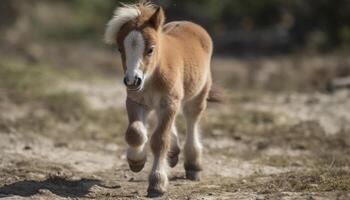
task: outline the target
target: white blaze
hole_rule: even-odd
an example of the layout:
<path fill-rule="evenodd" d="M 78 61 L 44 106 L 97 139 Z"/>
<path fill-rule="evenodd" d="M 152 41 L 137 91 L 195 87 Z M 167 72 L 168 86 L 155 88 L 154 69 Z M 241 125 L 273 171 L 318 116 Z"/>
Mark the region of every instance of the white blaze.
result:
<path fill-rule="evenodd" d="M 140 72 L 140 67 L 142 64 L 143 56 L 145 47 L 145 43 L 142 34 L 138 31 L 131 31 L 126 37 L 124 41 L 125 54 L 126 58 L 126 77 L 128 77 L 130 83 L 134 83 L 135 79 L 135 76 L 138 75 L 139 77 L 143 77 L 143 75 L 141 71 Z"/>

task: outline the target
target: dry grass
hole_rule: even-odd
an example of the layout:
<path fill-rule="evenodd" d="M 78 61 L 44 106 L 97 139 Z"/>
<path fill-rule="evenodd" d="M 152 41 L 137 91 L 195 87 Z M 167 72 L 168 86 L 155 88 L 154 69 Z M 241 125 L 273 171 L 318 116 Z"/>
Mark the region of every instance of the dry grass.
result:
<path fill-rule="evenodd" d="M 244 181 L 245 183 L 235 186 L 244 190 L 251 190 L 260 193 L 265 194 L 269 194 L 279 192 L 316 192 L 339 191 L 350 191 L 350 173 L 349 169 L 326 169 L 318 168 L 313 170 L 298 170 L 285 173 L 277 174 L 268 176 L 264 176 L 254 175 Z"/>
<path fill-rule="evenodd" d="M 65 91 L 57 87 L 58 81 L 63 79 L 77 79 L 83 81 L 89 81 L 96 80 L 96 75 L 81 77 L 76 75 L 77 72 L 73 70 L 62 71 L 47 65 L 42 65 L 26 63 L 24 60 L 2 59 L 0 63 L 0 86 L 1 90 L 0 103 L 12 105 L 15 107 L 19 106 L 21 110 L 26 113 L 16 119 L 0 118 L 0 128 L 1 132 L 31 132 L 59 138 L 65 137 L 72 138 L 98 138 L 108 140 L 112 137 L 121 134 L 117 131 L 122 129 L 125 123 L 124 110 L 117 108 L 108 108 L 100 110 L 95 110 L 91 109 L 82 93 L 76 92 Z"/>
<path fill-rule="evenodd" d="M 6 59 L 2 58 L 0 64 L 0 78 L 1 100 L 5 100 L 7 97 L 11 102 L 18 103 L 24 103 L 29 101 L 34 100 L 39 97 L 42 93 L 47 92 L 47 87 L 46 89 L 47 84 L 54 86 L 56 80 L 52 79 L 53 75 L 50 71 L 46 70 L 44 66 L 36 65 L 29 65 L 20 61 L 13 59 Z"/>

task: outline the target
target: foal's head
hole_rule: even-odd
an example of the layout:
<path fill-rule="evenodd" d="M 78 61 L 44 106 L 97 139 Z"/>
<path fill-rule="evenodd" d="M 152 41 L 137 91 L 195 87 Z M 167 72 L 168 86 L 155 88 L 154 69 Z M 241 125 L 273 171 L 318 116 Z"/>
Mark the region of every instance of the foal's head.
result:
<path fill-rule="evenodd" d="M 157 7 L 150 3 L 146 2 L 142 2 L 134 5 L 123 5 L 116 9 L 114 17 L 109 22 L 105 34 L 105 41 L 110 44 L 117 44 L 120 53 L 122 58 L 124 73 L 124 82 L 128 89 L 137 91 L 142 90 L 144 84 L 147 78 L 150 77 L 154 69 L 157 65 L 159 61 L 160 46 L 161 40 L 161 31 L 164 20 L 164 14 L 161 7 Z"/>

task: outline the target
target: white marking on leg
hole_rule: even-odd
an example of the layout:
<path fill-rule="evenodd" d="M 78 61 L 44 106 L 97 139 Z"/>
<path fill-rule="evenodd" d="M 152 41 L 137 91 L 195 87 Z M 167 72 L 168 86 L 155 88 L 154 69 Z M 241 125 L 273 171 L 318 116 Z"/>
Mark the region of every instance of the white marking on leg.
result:
<path fill-rule="evenodd" d="M 157 187 L 161 187 L 156 189 L 158 189 L 162 191 L 165 191 L 169 184 L 168 176 L 170 168 L 169 170 L 169 168 L 166 157 L 162 156 L 163 157 L 154 157 L 154 159 L 152 169 L 150 175 L 149 174 L 150 179 L 154 178 L 158 180 L 157 181 L 152 183 L 150 184 L 157 184 Z M 153 189 L 155 189 L 154 187 Z"/>
<path fill-rule="evenodd" d="M 139 161 L 144 160 L 144 159 L 146 156 L 146 152 L 144 148 L 144 145 L 142 145 L 136 148 L 131 146 L 130 145 L 127 151 L 127 158 L 132 161 Z"/>
<path fill-rule="evenodd" d="M 203 149 L 202 145 L 200 141 L 199 128 L 200 113 L 190 113 L 186 113 L 187 130 L 185 146 L 184 147 L 185 167 L 186 171 L 196 171 L 201 169 L 202 155 L 202 149 Z M 188 178 L 195 180 L 199 179 L 199 177 L 191 177 L 194 175 L 188 174 L 190 175 Z M 198 173 L 196 176 L 199 175 Z"/>
<path fill-rule="evenodd" d="M 147 130 L 143 122 L 139 121 L 135 122 L 133 122 L 132 126 L 136 129 L 139 134 L 141 134 L 142 140 L 143 143 L 139 146 L 138 147 L 130 146 L 129 147 L 127 151 L 127 158 L 133 161 L 137 161 L 144 160 L 146 156 L 145 146 L 147 142 L 148 139 L 147 134 Z"/>
<path fill-rule="evenodd" d="M 175 123 L 175 121 L 172 125 L 171 131 L 173 135 L 174 134 L 175 136 L 179 135 L 177 133 L 177 129 Z"/>
<path fill-rule="evenodd" d="M 199 124 L 197 120 L 195 121 L 192 120 L 194 119 L 190 119 L 188 123 L 187 129 L 186 140 L 186 149 L 192 151 L 201 152 L 203 147 L 200 141 L 200 137 L 198 125 Z"/>

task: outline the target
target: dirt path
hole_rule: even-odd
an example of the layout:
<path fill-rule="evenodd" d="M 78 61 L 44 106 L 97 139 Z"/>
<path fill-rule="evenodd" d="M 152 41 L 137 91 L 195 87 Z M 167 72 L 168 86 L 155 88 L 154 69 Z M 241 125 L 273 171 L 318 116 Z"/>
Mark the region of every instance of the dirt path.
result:
<path fill-rule="evenodd" d="M 123 148 L 113 144 L 96 144 L 90 145 L 94 141 L 75 142 L 63 144 L 56 144 L 53 140 L 36 135 L 25 136 L 12 134 L 10 135 L 2 135 L 1 147 L 2 157 L 1 161 L 2 179 L 6 183 L 0 190 L 2 197 L 21 198 L 19 197 L 55 198 L 76 197 L 93 198 L 112 197 L 124 199 L 144 198 L 147 185 L 147 172 L 150 167 L 150 161 L 141 174 L 134 174 L 127 169 Z M 169 198 L 181 199 L 185 197 L 197 199 L 209 199 L 239 197 L 247 198 L 246 194 L 238 191 L 234 188 L 220 188 L 221 181 L 230 182 L 241 178 L 258 172 L 266 174 L 278 173 L 285 170 L 272 167 L 259 165 L 222 155 L 210 153 L 210 149 L 220 150 L 224 148 L 235 148 L 235 142 L 225 138 L 221 140 L 205 139 L 205 145 L 211 148 L 205 151 L 205 169 L 202 183 L 191 182 L 184 179 L 181 162 L 171 173 L 172 178 Z M 257 195 L 253 193 L 249 197 L 256 197 Z M 227 190 L 223 194 L 221 190 Z"/>
<path fill-rule="evenodd" d="M 203 180 L 199 182 L 192 182 L 184 179 L 183 162 L 171 170 L 169 193 L 164 199 L 350 199 L 349 184 L 349 155 L 339 154 L 349 152 L 349 143 L 345 142 L 343 150 L 338 148 L 338 138 L 319 139 L 332 135 L 341 134 L 338 124 L 340 119 L 349 122 L 350 118 L 343 108 L 349 108 L 348 93 L 344 92 L 333 98 L 317 94 L 308 96 L 263 95 L 259 99 L 248 101 L 234 100 L 231 104 L 223 106 L 210 106 L 206 118 L 203 122 L 204 164 Z M 31 131 L 22 131 L 10 130 L 0 132 L 0 198 L 9 199 L 75 199 L 145 199 L 147 184 L 147 173 L 150 168 L 150 161 L 141 173 L 135 174 L 129 170 L 125 158 L 125 143 L 107 139 L 74 137 L 75 131 L 68 137 L 57 140 L 57 135 L 51 137 L 49 133 L 44 135 Z M 93 108 L 97 110 L 113 107 L 119 110 L 125 95 L 121 90 L 110 84 L 105 84 L 91 86 L 84 83 L 71 84 L 73 86 L 67 90 L 81 92 Z M 333 153 L 330 162 L 326 153 L 320 153 L 316 150 L 321 144 L 325 146 L 325 150 Z M 344 174 L 328 176 L 329 171 L 323 172 L 324 168 L 340 170 Z M 24 108 L 6 106 L 8 111 L 27 112 Z M 117 137 L 122 138 L 123 130 L 118 130 Z M 25 115 L 20 114 L 8 117 L 15 119 Z M 319 164 L 320 174 L 313 172 Z M 334 182 L 327 182 L 331 177 L 335 177 Z M 321 156 L 322 166 L 316 156 Z M 341 183 L 337 181 L 340 177 L 344 177 Z M 297 111 L 306 110 L 306 114 Z M 185 135 L 181 134 L 182 142 Z"/>

